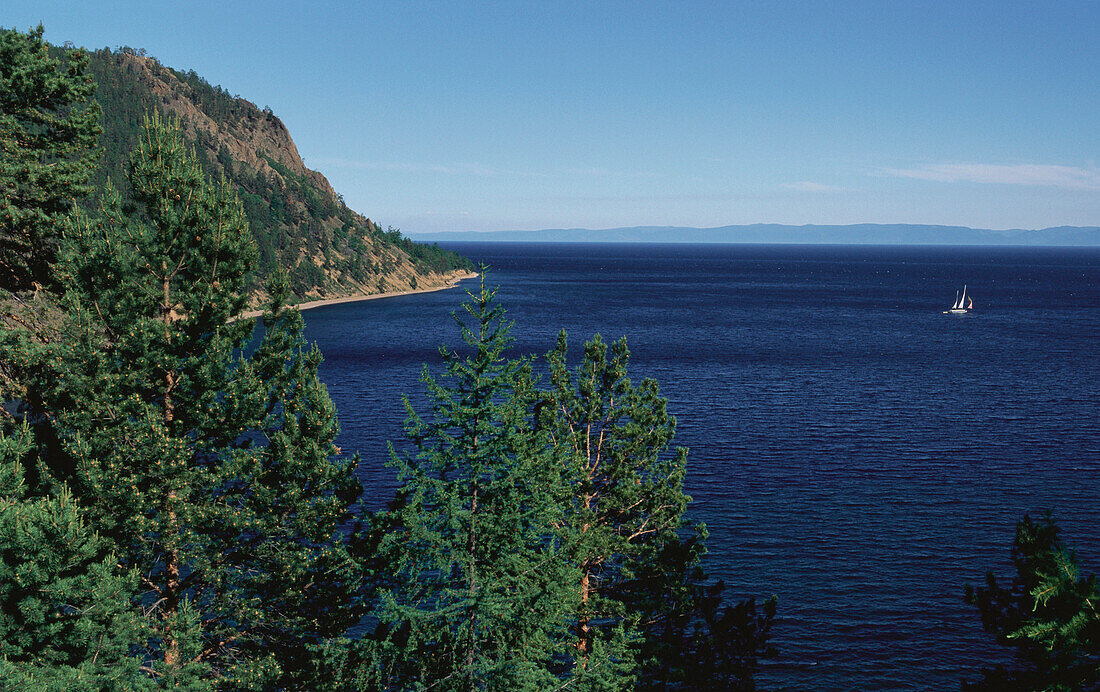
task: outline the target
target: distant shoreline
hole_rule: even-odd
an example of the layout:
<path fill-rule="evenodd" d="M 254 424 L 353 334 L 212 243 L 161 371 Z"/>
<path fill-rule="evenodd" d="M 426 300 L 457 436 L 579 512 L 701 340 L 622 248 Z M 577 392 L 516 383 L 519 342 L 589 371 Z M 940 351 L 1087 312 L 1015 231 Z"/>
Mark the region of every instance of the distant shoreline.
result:
<path fill-rule="evenodd" d="M 548 229 L 533 231 L 455 231 L 428 233 L 411 233 L 409 237 L 418 242 L 524 242 L 679 243 L 847 245 L 1012 246 L 1100 247 L 1100 226 L 1062 226 L 1031 230 L 1025 229 L 994 230 L 956 226 L 909 224 L 793 225 L 773 224 L 750 224 L 703 228 L 680 226 L 640 226 L 593 230 L 584 228 Z"/>
<path fill-rule="evenodd" d="M 298 310 L 303 311 L 324 306 L 338 304 L 396 297 L 447 290 L 456 287 L 461 281 L 478 277 L 477 272 L 468 272 L 448 279 L 444 285 L 429 288 L 342 297 L 337 298 L 321 299 L 300 303 L 294 306 Z M 247 319 L 260 317 L 264 314 L 264 310 L 253 310 L 242 313 L 236 319 Z"/>

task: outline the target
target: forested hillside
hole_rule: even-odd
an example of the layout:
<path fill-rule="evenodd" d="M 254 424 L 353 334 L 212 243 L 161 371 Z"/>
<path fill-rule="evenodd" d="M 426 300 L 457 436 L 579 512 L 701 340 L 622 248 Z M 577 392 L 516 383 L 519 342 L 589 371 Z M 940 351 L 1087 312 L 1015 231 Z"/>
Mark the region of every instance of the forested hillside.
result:
<path fill-rule="evenodd" d="M 198 160 L 208 175 L 215 179 L 224 175 L 240 197 L 259 251 L 258 273 L 251 289 L 258 300 L 263 277 L 279 265 L 290 272 L 292 292 L 300 299 L 332 297 L 441 286 L 456 272 L 471 269 L 466 259 L 430 244 L 413 243 L 394 228 L 386 230 L 348 207 L 321 173 L 306 168 L 286 127 L 269 108 L 262 108 L 217 86 L 213 86 L 193 71 L 185 73 L 173 70 L 141 51 L 125 47 L 115 50 L 105 48 L 89 53 L 88 70 L 97 83 L 96 98 L 102 107 L 100 144 L 105 153 L 93 178 L 94 189 L 103 190 L 108 179 L 120 190 L 125 201 L 131 198 L 126 172 L 131 151 L 137 146 L 143 115 L 153 108 L 180 119 L 185 139 L 195 148 Z"/>

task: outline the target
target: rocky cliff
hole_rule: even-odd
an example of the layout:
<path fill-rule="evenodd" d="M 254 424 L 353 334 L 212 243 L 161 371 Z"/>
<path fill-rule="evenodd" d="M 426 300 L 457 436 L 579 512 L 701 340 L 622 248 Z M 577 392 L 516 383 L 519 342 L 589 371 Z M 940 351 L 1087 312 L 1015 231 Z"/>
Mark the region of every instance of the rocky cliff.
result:
<path fill-rule="evenodd" d="M 108 177 L 126 195 L 125 171 L 145 113 L 154 108 L 179 119 L 185 136 L 190 140 L 209 175 L 226 177 L 240 195 L 261 255 L 253 299 L 262 300 L 262 276 L 279 266 L 289 270 L 293 290 L 301 300 L 332 298 L 442 286 L 471 267 L 465 259 L 434 246 L 414 243 L 393 229 L 386 230 L 346 206 L 322 173 L 306 168 L 286 126 L 270 111 L 208 83 L 196 73 L 175 71 L 142 52 L 124 47 L 116 51 L 104 49 L 91 53 L 89 67 L 98 82 L 97 97 L 103 108 L 103 161 L 98 174 L 104 184 Z"/>

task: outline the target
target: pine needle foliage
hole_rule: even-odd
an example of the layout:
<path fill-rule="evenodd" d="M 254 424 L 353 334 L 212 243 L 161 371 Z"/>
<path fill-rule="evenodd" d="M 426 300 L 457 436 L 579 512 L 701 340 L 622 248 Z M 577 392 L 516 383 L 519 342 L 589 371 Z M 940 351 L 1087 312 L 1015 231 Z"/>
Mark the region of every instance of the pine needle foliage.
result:
<path fill-rule="evenodd" d="M 983 668 L 983 679 L 963 684 L 966 690 L 1047 690 L 1051 691 L 1094 690 L 1100 688 L 1100 593 L 1096 575 L 1081 576 L 1077 555 L 1063 543 L 1058 526 L 1048 510 L 1037 522 L 1026 516 L 1017 525 L 1012 554 L 1017 573 L 1008 586 L 1000 586 L 993 574 L 988 573 L 985 587 L 966 587 L 965 600 L 979 609 L 985 630 L 996 634 L 999 643 L 1015 648 L 1015 665 L 1010 667 Z"/>
<path fill-rule="evenodd" d="M 631 684 L 646 618 L 659 617 L 658 593 L 670 585 L 653 583 L 654 570 L 663 547 L 676 540 L 689 499 L 682 491 L 687 449 L 667 453 L 675 431 L 675 419 L 669 415 L 656 381 L 648 379 L 636 387 L 627 376 L 629 351 L 623 338 L 609 346 L 598 335 L 585 344 L 582 361 L 574 373 L 567 366 L 567 335 L 562 331 L 556 348 L 548 354 L 552 385 L 542 401 L 542 424 L 551 432 L 554 444 L 568 452 L 573 489 L 567 518 L 570 553 L 581 574 L 576 586 L 578 608 L 572 621 L 575 639 L 573 673 L 582 689 L 617 689 Z M 675 600 L 683 594 L 663 593 Z"/>
<path fill-rule="evenodd" d="M 465 347 L 462 352 L 442 347 L 443 375 L 438 378 L 423 370 L 431 413 L 422 417 L 406 400 L 408 437 L 417 451 L 412 455 L 392 455 L 403 484 L 391 509 L 380 518 L 386 533 L 379 547 L 380 562 L 388 566 L 369 663 L 360 670 L 360 685 L 392 689 L 546 689 L 560 684 L 552 670 L 569 644 L 565 621 L 577 576 L 563 557 L 559 528 L 562 524 L 563 464 L 544 433 L 534 429 L 529 412 L 537 396 L 529 358 L 508 358 L 510 323 L 485 283 L 483 267 L 481 285 L 456 315 Z"/>
<path fill-rule="evenodd" d="M 120 570 L 108 544 L 88 526 L 74 497 L 64 488 L 54 497 L 35 497 L 27 491 L 21 460 L 34 448 L 30 428 L 24 425 L 7 436 L 0 434 L 0 677 L 4 689 L 83 690 L 121 690 L 146 688 L 148 681 L 140 671 L 141 659 L 130 655 L 130 648 L 144 637 L 142 624 L 129 605 L 137 584 L 137 574 Z"/>
<path fill-rule="evenodd" d="M 54 483 L 66 483 L 87 509 L 89 520 L 141 581 L 137 601 L 152 635 L 141 652 L 159 683 L 187 687 L 294 689 L 310 687 L 318 678 L 317 662 L 360 615 L 355 563 L 347 553 L 342 528 L 361 489 L 354 476 L 354 461 L 335 462 L 336 410 L 316 375 L 321 354 L 303 341 L 301 315 L 284 307 L 286 277 L 275 278 L 259 344 L 253 344 L 254 320 L 239 319 L 255 251 L 239 201 L 224 182 L 209 182 L 184 144 L 176 122 L 164 122 L 155 111 L 146 118 L 139 148 L 133 153 L 130 183 L 142 217 L 126 215 L 117 194 L 108 190 L 96 215 L 80 214 L 65 233 L 58 268 L 66 311 L 65 338 L 40 358 L 38 389 L 55 446 L 38 452 Z"/>
<path fill-rule="evenodd" d="M 775 611 L 774 598 L 758 613 L 753 600 L 722 610 L 722 584 L 709 584 L 700 562 L 705 552 L 706 526 L 690 526 L 684 513 L 691 500 L 682 489 L 688 455 L 686 448 L 671 449 L 677 425 L 655 380 L 648 378 L 635 385 L 626 374 L 630 353 L 624 337 L 608 346 L 598 334 L 585 344 L 580 364 L 569 369 L 567 335 L 562 331 L 555 349 L 547 355 L 552 384 L 539 403 L 540 424 L 551 433 L 552 443 L 567 455 L 572 491 L 566 503 L 566 547 L 581 577 L 573 586 L 577 608 L 572 615 L 571 686 L 577 689 L 693 689 L 719 686 L 728 689 L 751 689 L 757 659 L 775 653 L 767 643 Z"/>
<path fill-rule="evenodd" d="M 61 222 L 77 200 L 89 192 L 88 180 L 97 166 L 100 106 L 94 99 L 94 83 L 86 73 L 87 57 L 82 50 L 67 51 L 64 63 L 50 56 L 41 25 L 27 33 L 0 28 L 0 290 L 20 293 L 51 282 L 50 264 L 54 261 L 61 232 Z"/>

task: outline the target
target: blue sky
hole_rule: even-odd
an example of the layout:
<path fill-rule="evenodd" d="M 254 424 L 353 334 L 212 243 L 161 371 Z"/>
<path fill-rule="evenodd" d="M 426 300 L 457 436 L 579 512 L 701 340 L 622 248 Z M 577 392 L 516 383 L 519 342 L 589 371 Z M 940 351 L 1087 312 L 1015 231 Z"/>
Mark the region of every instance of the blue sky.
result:
<path fill-rule="evenodd" d="M 174 68 L 189 69 L 274 112 L 286 123 L 307 165 L 324 173 L 352 207 L 383 224 L 417 232 L 648 225 L 712 226 L 747 223 L 936 223 L 998 229 L 1100 224 L 1100 2 L 468 2 L 98 2 L 5 0 L 0 25 L 24 30 L 42 20 L 48 41 L 88 46 L 142 48 Z"/>

